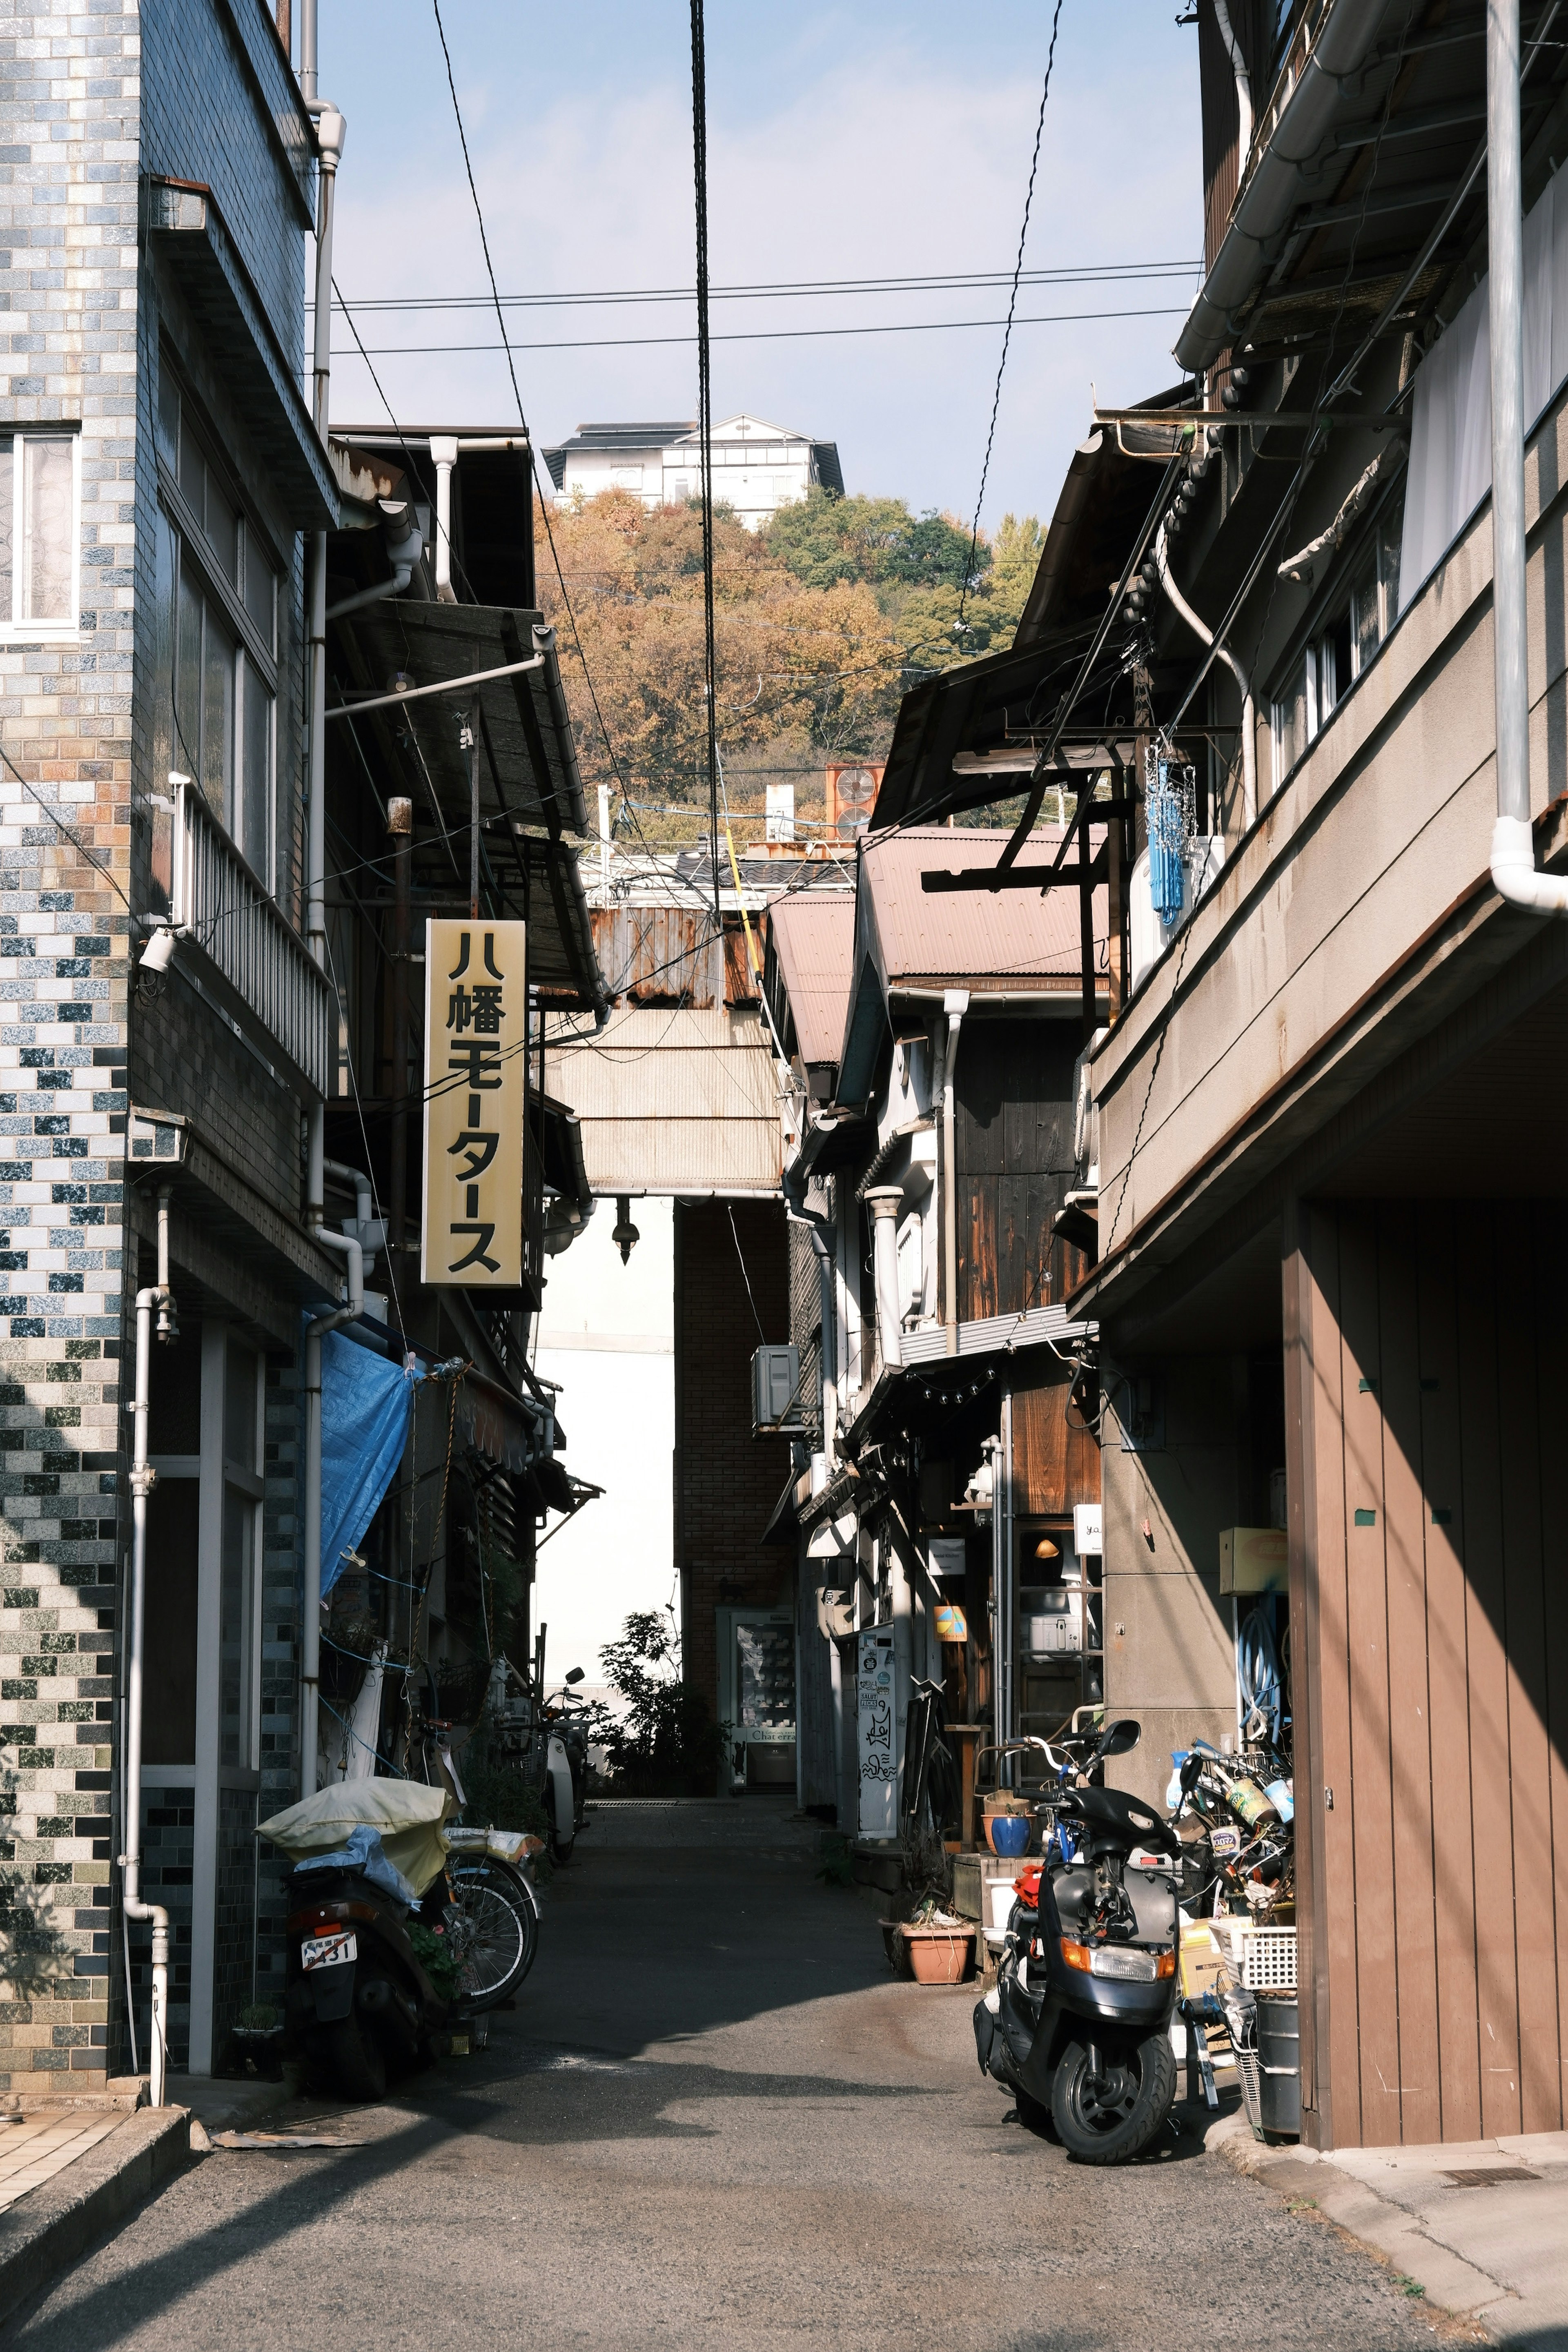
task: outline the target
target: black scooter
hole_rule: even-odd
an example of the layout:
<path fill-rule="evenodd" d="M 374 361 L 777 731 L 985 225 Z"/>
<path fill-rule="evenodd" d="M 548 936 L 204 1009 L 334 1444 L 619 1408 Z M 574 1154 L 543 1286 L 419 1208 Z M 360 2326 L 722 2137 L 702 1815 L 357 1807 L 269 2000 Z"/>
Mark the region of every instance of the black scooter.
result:
<path fill-rule="evenodd" d="M 1178 1992 L 1180 1843 L 1170 1825 L 1141 1801 L 1089 1783 L 1089 1775 L 1109 1757 L 1131 1751 L 1142 1735 L 1139 1724 L 1125 1718 L 1106 1727 L 1078 1785 L 1053 1801 L 1058 1827 L 1076 1850 L 1070 1861 L 1062 1857 L 1063 1838 L 1053 1832 L 1047 1861 L 1021 1874 L 997 1985 L 974 2009 L 979 2065 L 1012 2093 L 1024 2121 L 1052 2129 L 1072 2158 L 1099 2166 L 1131 2160 L 1157 2140 L 1173 2103 L 1178 2074 L 1169 2032 Z"/>
<path fill-rule="evenodd" d="M 340 1864 L 322 1867 L 305 1861 L 289 1874 L 289 1957 L 285 2004 L 284 2051 L 328 2075 L 345 2098 L 371 2101 L 384 2096 L 389 2076 L 412 2072 L 436 2055 L 433 2037 L 449 2019 L 449 2005 L 435 1990 L 416 1958 L 406 1929 L 404 1910 L 364 1876 Z M 444 1883 L 438 1878 L 434 1892 L 438 1915 Z"/>

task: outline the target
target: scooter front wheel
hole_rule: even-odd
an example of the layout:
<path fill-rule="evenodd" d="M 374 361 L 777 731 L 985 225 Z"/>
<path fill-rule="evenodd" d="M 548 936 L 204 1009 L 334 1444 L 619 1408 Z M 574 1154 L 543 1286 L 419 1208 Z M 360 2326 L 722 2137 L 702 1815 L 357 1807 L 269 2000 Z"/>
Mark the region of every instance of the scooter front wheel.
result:
<path fill-rule="evenodd" d="M 1171 2110 L 1176 2088 L 1176 2065 L 1167 2032 L 1157 2032 L 1139 2042 L 1103 2053 L 1102 2072 L 1091 2074 L 1089 2053 L 1082 2044 L 1071 2042 L 1063 2051 L 1053 2078 L 1050 2106 L 1053 2124 L 1068 2156 L 1081 2162 L 1102 2166 L 1127 2161 L 1142 2154 L 1157 2137 Z"/>

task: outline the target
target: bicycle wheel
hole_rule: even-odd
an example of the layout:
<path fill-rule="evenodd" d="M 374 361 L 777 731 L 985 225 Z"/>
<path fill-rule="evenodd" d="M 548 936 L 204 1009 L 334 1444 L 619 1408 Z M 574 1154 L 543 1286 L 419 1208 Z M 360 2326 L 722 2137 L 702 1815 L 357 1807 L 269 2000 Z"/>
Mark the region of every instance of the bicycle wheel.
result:
<path fill-rule="evenodd" d="M 482 2011 L 505 1999 L 526 1976 L 537 1952 L 538 1917 L 526 1893 L 490 1863 L 459 1865 L 453 1874 L 453 1931 L 461 1947 L 459 1996 L 467 2007 Z"/>

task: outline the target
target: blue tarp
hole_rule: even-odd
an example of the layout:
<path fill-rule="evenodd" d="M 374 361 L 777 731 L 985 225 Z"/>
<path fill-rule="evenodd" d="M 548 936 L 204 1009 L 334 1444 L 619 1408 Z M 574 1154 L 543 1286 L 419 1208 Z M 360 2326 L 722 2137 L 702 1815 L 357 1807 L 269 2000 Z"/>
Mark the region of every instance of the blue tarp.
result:
<path fill-rule="evenodd" d="M 324 1600 L 343 1570 L 345 1552 L 356 1551 L 401 1460 L 407 1438 L 416 1381 L 423 1375 L 377 1355 L 336 1332 L 328 1332 L 322 1341 L 321 1593 Z"/>

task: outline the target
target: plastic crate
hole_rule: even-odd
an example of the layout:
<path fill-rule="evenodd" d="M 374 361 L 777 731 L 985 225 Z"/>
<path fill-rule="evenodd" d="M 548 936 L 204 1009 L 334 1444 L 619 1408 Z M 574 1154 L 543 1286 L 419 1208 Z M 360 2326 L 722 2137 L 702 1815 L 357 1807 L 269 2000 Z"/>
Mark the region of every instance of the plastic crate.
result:
<path fill-rule="evenodd" d="M 1209 1923 L 1240 1986 L 1251 1991 L 1295 1992 L 1297 1989 L 1297 1927 L 1255 1928 L 1245 1921 L 1215 1919 Z"/>

